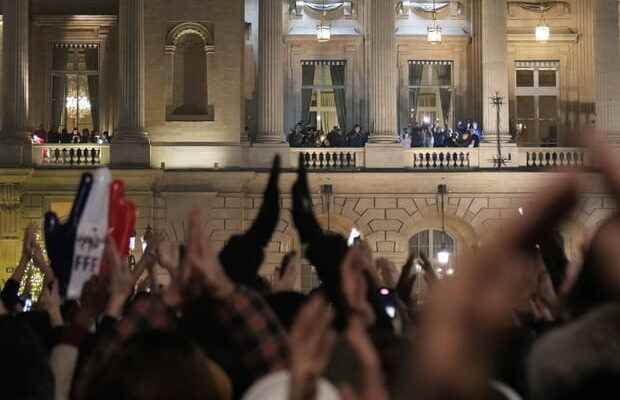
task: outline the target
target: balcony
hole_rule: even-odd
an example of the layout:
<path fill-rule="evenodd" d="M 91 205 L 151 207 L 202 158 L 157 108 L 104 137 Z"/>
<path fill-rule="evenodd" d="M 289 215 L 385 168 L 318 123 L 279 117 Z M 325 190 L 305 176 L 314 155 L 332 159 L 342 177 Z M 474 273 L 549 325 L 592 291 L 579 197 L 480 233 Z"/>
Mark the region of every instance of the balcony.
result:
<path fill-rule="evenodd" d="M 106 144 L 44 144 L 32 146 L 32 156 L 33 164 L 38 167 L 59 168 L 90 168 L 102 166 L 106 166 L 110 164 L 110 146 Z"/>
<path fill-rule="evenodd" d="M 298 166 L 299 154 L 303 154 L 304 163 L 306 168 L 310 170 L 353 170 L 365 167 L 365 148 L 291 148 L 290 154 L 291 158 L 290 161 L 292 166 Z"/>

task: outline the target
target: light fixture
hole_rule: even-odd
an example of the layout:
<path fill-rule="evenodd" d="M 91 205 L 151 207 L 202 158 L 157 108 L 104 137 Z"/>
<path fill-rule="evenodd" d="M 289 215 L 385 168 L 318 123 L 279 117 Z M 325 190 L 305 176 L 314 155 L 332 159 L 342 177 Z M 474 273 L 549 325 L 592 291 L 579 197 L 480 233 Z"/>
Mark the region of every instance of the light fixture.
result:
<path fill-rule="evenodd" d="M 331 25 L 328 23 L 326 21 L 327 12 L 325 6 L 325 0 L 323 0 L 323 10 L 319 24 L 317 26 L 317 41 L 321 43 L 330 41 L 331 37 Z"/>
<path fill-rule="evenodd" d="M 79 107 L 80 111 L 85 111 L 90 110 L 91 106 L 90 102 L 88 97 L 84 96 L 76 97 L 70 96 L 66 98 L 66 108 L 73 112 Z"/>
<path fill-rule="evenodd" d="M 427 27 L 427 41 L 433 44 L 438 44 L 442 42 L 442 29 L 439 25 L 437 21 L 437 16 L 435 4 L 435 1 L 433 0 L 432 20 L 433 20 L 432 24 Z"/>
<path fill-rule="evenodd" d="M 441 183 L 438 187 L 438 191 L 441 197 L 441 206 L 442 228 L 442 246 L 440 250 L 437 254 L 437 261 L 442 265 L 447 265 L 450 260 L 450 253 L 445 241 L 446 236 L 447 236 L 445 228 L 445 196 L 447 193 L 447 185 Z"/>
<path fill-rule="evenodd" d="M 540 9 L 541 17 L 537 26 L 535 32 L 536 41 L 541 42 L 547 42 L 550 38 L 551 31 L 549 26 L 546 23 L 544 16 L 545 11 L 543 3 L 542 4 L 542 0 L 540 4 Z"/>

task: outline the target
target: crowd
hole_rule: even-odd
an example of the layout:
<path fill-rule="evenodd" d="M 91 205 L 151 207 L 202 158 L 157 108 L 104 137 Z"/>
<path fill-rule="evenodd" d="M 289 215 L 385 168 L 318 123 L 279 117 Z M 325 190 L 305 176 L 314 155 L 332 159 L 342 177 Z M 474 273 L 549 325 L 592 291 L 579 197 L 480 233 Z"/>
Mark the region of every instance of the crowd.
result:
<path fill-rule="evenodd" d="M 86 143 L 97 144 L 108 144 L 112 141 L 109 132 L 100 133 L 96 128 L 91 131 L 87 128 L 85 128 L 80 132 L 78 128 L 74 128 L 70 133 L 65 127 L 59 132 L 57 128 L 53 128 L 47 131 L 41 126 L 31 134 L 31 140 L 33 144 L 42 144 L 49 143 L 53 144 L 57 143 L 70 144 L 82 144 Z"/>
<path fill-rule="evenodd" d="M 303 161 L 292 191 L 292 217 L 304 253 L 286 256 L 271 285 L 258 274 L 280 215 L 279 162 L 276 158 L 257 218 L 248 231 L 232 237 L 218 254 L 211 245 L 209 231 L 198 209 L 189 214 L 185 244 L 177 246 L 156 233 L 145 236 L 146 251 L 131 271 L 111 238 L 105 244 L 103 272 L 86 281 L 78 301 L 64 299 L 67 267 L 86 198 L 80 189 L 66 223 L 47 216 L 44 232 L 49 264 L 30 227 L 25 234 L 21 261 L 2 290 L 0 345 L 6 368 L 0 378 L 3 399 L 145 399 L 304 399 L 382 400 L 387 399 L 613 399 L 619 377 L 620 297 L 620 219 L 613 215 L 584 246 L 583 261 L 568 261 L 558 229 L 579 204 L 580 177 L 564 173 L 532 199 L 528 212 L 503 226 L 502 231 L 464 256 L 454 277 L 439 280 L 428 258 L 409 259 L 400 270 L 387 260 L 375 257 L 362 239 L 349 248 L 345 237 L 323 230 L 315 217 Z M 590 149 L 613 196 L 620 201 L 620 161 L 601 144 Z M 29 299 L 17 295 L 25 267 L 31 259 L 45 274 L 43 293 L 30 312 Z M 309 296 L 292 290 L 301 255 L 315 266 L 322 285 Z M 154 284 L 153 269 L 158 264 L 170 273 L 171 284 L 163 289 Z M 417 279 L 425 279 L 430 290 L 422 306 L 412 290 Z"/>
<path fill-rule="evenodd" d="M 400 136 L 401 144 L 406 147 L 440 148 L 451 147 L 478 147 L 483 137 L 483 133 L 477 122 L 469 120 L 467 121 L 459 121 L 455 129 L 442 127 L 437 123 L 419 123 L 415 120 L 406 127 Z M 350 132 L 345 133 L 337 126 L 327 133 L 312 126 L 307 126 L 300 122 L 290 131 L 287 140 L 291 147 L 310 147 L 314 148 L 333 147 L 364 147 L 368 140 L 368 134 L 363 132 L 360 125 L 356 125 Z"/>
<path fill-rule="evenodd" d="M 401 136 L 401 142 L 407 147 L 443 148 L 444 147 L 479 147 L 480 142 L 483 138 L 483 133 L 477 122 L 469 120 L 467 121 L 459 121 L 455 129 L 442 127 L 437 123 L 433 124 L 427 123 L 420 124 L 415 121 L 409 124 Z"/>
<path fill-rule="evenodd" d="M 291 147 L 311 147 L 315 148 L 320 147 L 364 147 L 368 139 L 367 133 L 362 132 L 360 125 L 355 125 L 351 131 L 346 133 L 337 126 L 327 133 L 312 126 L 307 126 L 300 121 L 291 131 L 288 136 L 288 142 Z"/>

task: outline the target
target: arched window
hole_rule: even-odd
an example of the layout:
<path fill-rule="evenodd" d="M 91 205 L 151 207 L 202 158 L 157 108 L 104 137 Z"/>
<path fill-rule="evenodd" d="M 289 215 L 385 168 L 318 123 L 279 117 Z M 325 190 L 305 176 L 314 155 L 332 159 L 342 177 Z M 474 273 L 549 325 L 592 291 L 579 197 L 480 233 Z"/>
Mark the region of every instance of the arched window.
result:
<path fill-rule="evenodd" d="M 416 234 L 410 239 L 409 244 L 410 254 L 419 259 L 421 253 L 426 254 L 434 265 L 440 275 L 444 274 L 451 275 L 454 271 L 456 249 L 456 241 L 451 235 L 440 230 L 425 230 Z M 450 256 L 447 264 L 441 264 L 439 258 L 439 253 L 446 250 Z"/>
<path fill-rule="evenodd" d="M 213 107 L 209 100 L 209 91 L 213 70 L 213 56 L 215 49 L 212 43 L 212 36 L 208 28 L 203 24 L 191 22 L 177 24 L 168 33 L 165 50 L 168 57 L 168 84 L 166 96 L 166 112 L 167 120 L 176 121 L 213 121 Z"/>

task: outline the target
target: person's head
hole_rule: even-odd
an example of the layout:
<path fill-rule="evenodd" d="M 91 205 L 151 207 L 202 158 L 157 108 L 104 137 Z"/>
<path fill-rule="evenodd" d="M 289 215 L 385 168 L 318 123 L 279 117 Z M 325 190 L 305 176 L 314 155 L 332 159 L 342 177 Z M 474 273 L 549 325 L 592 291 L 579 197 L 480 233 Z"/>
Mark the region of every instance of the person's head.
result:
<path fill-rule="evenodd" d="M 354 132 L 357 133 L 361 133 L 361 126 L 358 124 L 356 124 L 354 128 Z"/>
<path fill-rule="evenodd" d="M 475 122 L 475 120 L 472 124 L 473 129 L 477 130 L 478 128 L 478 122 Z"/>
<path fill-rule="evenodd" d="M 306 295 L 296 292 L 279 292 L 270 295 L 265 298 L 278 318 L 287 331 L 291 329 L 298 312 L 305 303 L 307 299 Z"/>
<path fill-rule="evenodd" d="M 620 346 L 618 346 L 618 333 L 620 329 L 620 307 L 616 304 L 602 307 L 563 327 L 553 330 L 535 344 L 528 358 L 528 384 L 532 400 L 558 400 L 597 399 L 616 398 L 617 383 L 620 378 Z"/>
<path fill-rule="evenodd" d="M 134 336 L 122 344 L 120 348 L 91 373 L 87 380 L 83 398 L 91 400 L 123 399 L 128 400 L 166 400 L 181 399 L 185 400 L 222 399 L 230 398 L 230 389 L 226 394 L 222 387 L 230 387 L 230 383 L 221 385 L 221 379 L 227 379 L 225 375 L 214 373 L 213 363 L 207 358 L 197 346 L 187 339 L 177 334 L 152 331 Z"/>
<path fill-rule="evenodd" d="M 64 134 L 67 134 L 68 132 L 67 128 L 63 128 L 61 132 Z"/>
<path fill-rule="evenodd" d="M 597 306 L 620 299 L 620 270 L 618 248 L 615 244 L 616 239 L 620 233 L 620 219 L 616 216 L 603 223 L 593 238 L 584 255 L 582 268 L 571 289 L 566 302 L 574 315 L 580 315 Z"/>
<path fill-rule="evenodd" d="M 54 378 L 47 359 L 46 350 L 28 324 L 24 321 L 9 317 L 0 317 L 0 351 L 5 367 L 0 375 L 0 384 L 2 388 L 2 397 L 8 399 L 39 400 L 54 400 Z"/>

